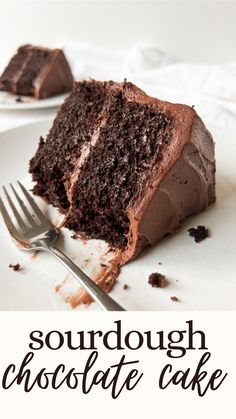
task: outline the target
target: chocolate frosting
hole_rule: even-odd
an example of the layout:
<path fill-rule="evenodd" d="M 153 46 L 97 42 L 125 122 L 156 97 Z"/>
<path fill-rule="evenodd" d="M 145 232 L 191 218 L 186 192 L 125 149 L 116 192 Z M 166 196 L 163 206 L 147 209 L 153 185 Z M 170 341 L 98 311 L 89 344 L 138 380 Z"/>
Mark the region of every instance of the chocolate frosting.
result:
<path fill-rule="evenodd" d="M 208 205 L 215 201 L 215 173 L 214 144 L 210 133 L 208 132 L 200 118 L 196 115 L 193 121 L 190 138 L 182 150 L 181 154 L 166 175 L 163 174 L 159 187 L 157 187 L 149 200 L 146 193 L 138 206 L 130 211 L 131 227 L 129 237 L 129 242 L 127 250 L 120 257 L 120 263 L 123 264 L 130 259 L 133 259 L 145 247 L 154 245 L 165 236 L 171 233 L 178 227 L 190 216 L 199 213 L 208 207 Z M 156 181 L 152 178 L 149 183 L 153 183 Z"/>
<path fill-rule="evenodd" d="M 73 85 L 73 77 L 68 63 L 62 50 L 56 49 L 52 51 L 50 59 L 47 64 L 42 70 L 37 77 L 34 82 L 35 92 L 35 99 L 50 97 L 57 94 L 70 91 Z"/>

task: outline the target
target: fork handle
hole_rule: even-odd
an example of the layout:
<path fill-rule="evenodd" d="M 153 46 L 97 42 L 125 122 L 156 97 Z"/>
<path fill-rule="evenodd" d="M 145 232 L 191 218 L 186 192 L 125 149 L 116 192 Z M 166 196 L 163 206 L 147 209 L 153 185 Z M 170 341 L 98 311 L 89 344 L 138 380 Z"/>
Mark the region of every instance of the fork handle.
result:
<path fill-rule="evenodd" d="M 92 297 L 104 310 L 109 311 L 126 311 L 117 303 L 108 295 L 94 282 L 76 265 L 59 249 L 55 246 L 51 246 L 47 249 L 62 263 L 87 291 Z"/>

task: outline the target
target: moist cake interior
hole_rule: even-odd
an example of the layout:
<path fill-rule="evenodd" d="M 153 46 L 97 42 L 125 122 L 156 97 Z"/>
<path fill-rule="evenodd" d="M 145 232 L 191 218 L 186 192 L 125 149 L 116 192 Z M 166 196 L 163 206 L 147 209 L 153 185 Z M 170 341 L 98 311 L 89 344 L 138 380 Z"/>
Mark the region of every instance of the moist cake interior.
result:
<path fill-rule="evenodd" d="M 101 238 L 119 247 L 125 247 L 127 243 L 127 236 L 129 229 L 129 220 L 127 214 L 127 209 L 132 203 L 142 190 L 149 171 L 160 156 L 163 144 L 171 140 L 171 117 L 167 115 L 150 105 L 127 102 L 120 92 L 115 99 L 105 126 L 101 129 L 99 139 L 96 145 L 91 151 L 88 158 L 85 162 L 74 190 L 72 204 L 72 212 L 75 211 L 75 215 L 68 220 L 67 226 L 76 231 L 81 231 L 93 238 Z"/>
<path fill-rule="evenodd" d="M 148 177 L 148 173 L 161 157 L 163 147 L 171 141 L 172 129 L 172 117 L 167 112 L 163 112 L 156 106 L 131 102 L 126 99 L 122 89 L 113 91 L 112 98 L 109 94 L 105 83 L 87 82 L 76 84 L 70 101 L 64 104 L 46 142 L 42 138 L 37 156 L 31 163 L 31 170 L 34 174 L 34 179 L 38 182 L 34 189 L 35 193 L 44 197 L 52 204 L 59 207 L 65 214 L 69 210 L 70 215 L 67 219 L 66 226 L 72 230 L 81 232 L 90 237 L 102 239 L 117 247 L 125 248 L 127 244 L 127 237 L 129 229 L 129 219 L 127 213 L 129 207 L 141 192 Z M 68 189 L 71 185 L 71 177 L 82 149 L 86 150 L 86 144 L 89 145 L 101 120 L 102 111 L 109 105 L 109 111 L 106 116 L 106 121 L 99 131 L 99 136 L 95 146 L 90 148 L 89 155 L 82 164 L 78 178 L 73 186 L 73 194 L 68 198 Z M 47 155 L 45 171 L 40 161 Z"/>

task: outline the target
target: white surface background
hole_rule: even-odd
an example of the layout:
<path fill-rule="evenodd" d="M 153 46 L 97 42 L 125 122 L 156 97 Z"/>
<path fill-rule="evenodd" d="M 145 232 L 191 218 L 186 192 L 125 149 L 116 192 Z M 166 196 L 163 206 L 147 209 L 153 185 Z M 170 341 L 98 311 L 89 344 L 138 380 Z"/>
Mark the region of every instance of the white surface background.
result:
<path fill-rule="evenodd" d="M 180 59 L 195 62 L 223 62 L 236 60 L 236 52 L 235 48 L 236 30 L 235 20 L 236 14 L 236 3 L 232 1 L 81 1 L 24 1 L 11 1 L 1 1 L 1 13 L 0 36 L 1 44 L 0 65 L 4 64 L 9 56 L 19 44 L 32 42 L 42 44 L 55 45 L 55 43 L 74 41 L 79 42 L 87 42 L 101 46 L 106 46 L 114 48 L 129 48 L 135 43 L 143 43 L 154 44 L 160 48 L 172 54 L 176 54 Z"/>
<path fill-rule="evenodd" d="M 121 50 L 130 51 L 135 45 L 154 46 L 175 57 L 181 62 L 204 63 L 221 63 L 236 62 L 236 51 L 235 47 L 236 31 L 236 2 L 232 1 L 68 1 L 33 0 L 29 1 L 0 1 L 1 12 L 0 17 L 0 72 L 6 64 L 18 46 L 24 43 L 32 43 L 51 46 L 77 44 L 88 44 L 88 50 L 94 51 L 100 47 L 107 48 L 114 52 Z M 53 116 L 56 109 L 25 112 L 16 112 L 0 111 L 0 131 L 26 123 Z M 158 96 L 174 101 L 181 100 L 188 104 L 188 98 L 177 95 L 167 94 L 166 90 Z M 197 100 L 190 98 L 190 104 L 196 104 Z M 226 126 L 232 130 L 232 122 Z M 222 90 L 226 90 L 222 84 Z"/>

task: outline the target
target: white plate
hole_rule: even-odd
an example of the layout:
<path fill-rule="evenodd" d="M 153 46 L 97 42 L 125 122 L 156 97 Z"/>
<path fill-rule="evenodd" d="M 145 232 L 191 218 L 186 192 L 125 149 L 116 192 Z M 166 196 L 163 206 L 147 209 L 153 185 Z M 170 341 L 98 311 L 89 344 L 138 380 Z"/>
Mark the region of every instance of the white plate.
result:
<path fill-rule="evenodd" d="M 217 203 L 201 214 L 190 219 L 173 235 L 162 241 L 155 247 L 146 251 L 136 260 L 123 267 L 117 282 L 110 294 L 128 310 L 236 310 L 236 272 L 235 249 L 236 227 L 235 217 L 236 199 L 236 166 L 235 162 L 236 148 L 235 133 L 224 131 L 214 127 L 210 127 L 216 141 L 217 169 Z M 71 308 L 54 291 L 55 283 L 61 283 L 67 274 L 64 268 L 48 254 L 40 254 L 33 260 L 29 254 L 19 251 L 12 243 L 1 218 L 0 226 L 0 310 L 65 310 Z M 19 179 L 29 186 L 30 178 L 27 174 L 28 162 L 35 152 L 40 135 L 45 135 L 51 125 L 51 121 L 44 121 L 3 132 L 0 136 L 0 179 L 2 184 Z M 61 245 L 69 255 L 89 273 L 92 269 L 83 262 L 91 256 L 91 249 L 70 238 L 71 232 L 64 231 Z M 186 231 L 189 227 L 202 224 L 210 228 L 212 236 L 197 245 Z M 152 287 L 147 283 L 149 274 L 157 271 L 165 274 L 168 280 L 168 287 L 161 289 Z M 8 264 L 17 262 L 23 266 L 22 271 L 16 272 L 9 269 Z M 78 309 L 89 310 L 99 309 L 94 302 L 87 308 L 83 307 Z M 70 279 L 67 284 L 69 287 L 77 286 L 74 280 Z M 177 296 L 180 302 L 171 301 L 171 296 Z M 49 213 L 54 217 L 56 212 L 49 207 Z M 97 254 L 103 250 L 101 246 L 97 244 Z M 123 283 L 129 284 L 129 289 L 123 290 Z M 92 258 L 96 259 L 96 253 Z"/>
<path fill-rule="evenodd" d="M 43 109 L 57 107 L 63 103 L 65 98 L 69 94 L 63 94 L 44 99 L 37 100 L 33 98 L 24 96 L 20 96 L 22 101 L 18 103 L 17 99 L 20 97 L 17 95 L 13 95 L 6 92 L 0 91 L 0 110 L 22 110 L 39 109 Z"/>

